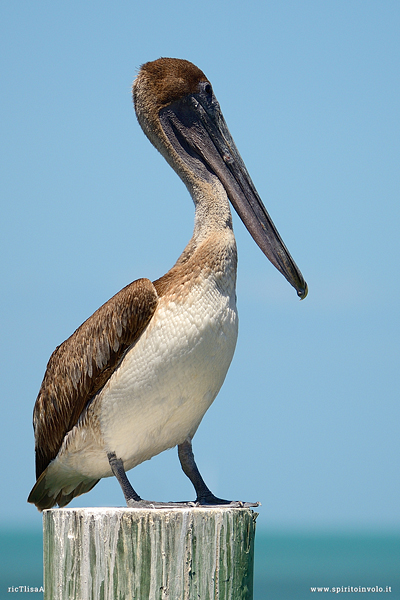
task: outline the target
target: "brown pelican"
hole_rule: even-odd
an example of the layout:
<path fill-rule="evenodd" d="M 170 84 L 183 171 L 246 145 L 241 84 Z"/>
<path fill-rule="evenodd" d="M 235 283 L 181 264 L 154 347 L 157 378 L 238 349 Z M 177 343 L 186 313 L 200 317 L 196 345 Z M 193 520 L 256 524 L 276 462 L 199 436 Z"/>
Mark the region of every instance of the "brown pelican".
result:
<path fill-rule="evenodd" d="M 195 220 L 192 238 L 171 270 L 155 281 L 139 279 L 125 287 L 101 307 L 55 350 L 50 358 L 34 409 L 34 424 L 37 480 L 27 500 L 42 510 L 56 505 L 65 506 L 74 497 L 89 491 L 101 478 L 116 475 L 129 507 L 154 505 L 141 499 L 128 481 L 125 471 L 176 445 L 182 469 L 194 485 L 199 504 L 224 504 L 229 502 L 215 497 L 204 482 L 194 460 L 191 442 L 203 416 L 217 395 L 224 380 L 235 350 L 238 323 L 235 294 L 237 254 L 229 202 L 233 205 L 256 243 L 303 299 L 307 293 L 307 285 L 274 226 L 252 182 L 228 129 L 210 83 L 202 71 L 186 60 L 162 58 L 142 65 L 133 86 L 133 97 L 137 118 L 144 132 L 186 185 L 195 205 Z"/>

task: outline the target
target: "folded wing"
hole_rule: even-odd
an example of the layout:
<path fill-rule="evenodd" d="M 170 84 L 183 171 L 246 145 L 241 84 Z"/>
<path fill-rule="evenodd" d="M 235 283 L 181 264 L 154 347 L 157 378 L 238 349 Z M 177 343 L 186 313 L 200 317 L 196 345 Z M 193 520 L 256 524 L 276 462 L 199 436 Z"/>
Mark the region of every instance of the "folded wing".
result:
<path fill-rule="evenodd" d="M 33 418 L 35 436 L 36 474 L 37 479 L 58 453 L 65 436 L 76 424 L 93 396 L 102 388 L 117 367 L 126 351 L 141 335 L 151 319 L 158 303 L 158 296 L 154 286 L 149 279 L 139 279 L 125 287 L 100 308 L 88 319 L 63 343 L 52 354 L 35 404 Z"/>

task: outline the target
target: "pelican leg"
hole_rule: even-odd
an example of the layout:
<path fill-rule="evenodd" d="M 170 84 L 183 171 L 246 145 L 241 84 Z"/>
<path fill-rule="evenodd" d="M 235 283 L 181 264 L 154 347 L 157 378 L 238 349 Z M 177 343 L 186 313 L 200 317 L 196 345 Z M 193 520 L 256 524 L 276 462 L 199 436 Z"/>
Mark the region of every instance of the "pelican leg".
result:
<path fill-rule="evenodd" d="M 229 501 L 215 497 L 213 493 L 209 490 L 202 477 L 195 462 L 191 443 L 189 440 L 185 440 L 182 444 L 178 445 L 178 454 L 182 469 L 187 477 L 190 479 L 195 489 L 197 496 L 196 500 L 200 505 L 209 504 L 215 505 L 228 504 L 233 504 Z"/>
<path fill-rule="evenodd" d="M 107 454 L 108 460 L 112 471 L 119 483 L 123 492 L 127 505 L 128 506 L 132 506 L 134 503 L 142 501 L 140 497 L 135 491 L 131 485 L 126 475 L 122 460 L 117 458 L 115 453 L 111 452 Z"/>
<path fill-rule="evenodd" d="M 117 458 L 115 453 L 112 452 L 107 454 L 108 460 L 112 471 L 119 483 L 123 492 L 128 508 L 149 508 L 153 509 L 164 508 L 169 509 L 172 507 L 181 507 L 194 506 L 194 503 L 190 502 L 183 502 L 179 503 L 173 502 L 159 502 L 143 500 L 141 498 L 135 491 L 131 485 L 127 477 L 122 460 Z"/>

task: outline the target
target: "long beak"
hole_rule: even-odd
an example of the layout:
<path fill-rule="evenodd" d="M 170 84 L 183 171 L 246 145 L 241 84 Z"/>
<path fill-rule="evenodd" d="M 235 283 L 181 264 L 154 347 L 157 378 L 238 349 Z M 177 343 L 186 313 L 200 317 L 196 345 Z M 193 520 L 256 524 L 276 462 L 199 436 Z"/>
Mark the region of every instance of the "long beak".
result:
<path fill-rule="evenodd" d="M 171 107 L 161 120 L 166 126 L 166 119 L 174 130 L 175 135 L 179 140 L 181 148 L 193 156 L 193 152 L 212 170 L 222 183 L 233 206 L 254 240 L 270 261 L 296 290 L 300 299 L 304 299 L 308 292 L 308 287 L 299 269 L 288 251 L 258 194 L 230 133 L 216 100 L 214 100 L 212 110 L 207 106 L 203 106 L 201 95 L 194 94 L 186 98 L 186 102 L 180 102 L 179 106 Z"/>

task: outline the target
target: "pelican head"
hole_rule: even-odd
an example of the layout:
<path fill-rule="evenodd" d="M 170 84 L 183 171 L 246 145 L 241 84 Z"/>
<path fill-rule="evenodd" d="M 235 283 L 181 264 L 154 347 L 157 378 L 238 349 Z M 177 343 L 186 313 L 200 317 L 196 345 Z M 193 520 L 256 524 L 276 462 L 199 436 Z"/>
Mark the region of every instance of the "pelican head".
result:
<path fill-rule="evenodd" d="M 256 243 L 271 262 L 296 290 L 300 299 L 304 299 L 308 291 L 307 285 L 299 269 L 285 246 L 254 185 L 229 131 L 210 82 L 201 70 L 187 60 L 167 58 L 162 58 L 142 65 L 133 87 L 133 97 L 138 121 L 147 136 L 185 183 L 195 199 L 194 191 L 204 186 L 215 184 L 215 177 L 221 183 L 230 201 Z"/>

